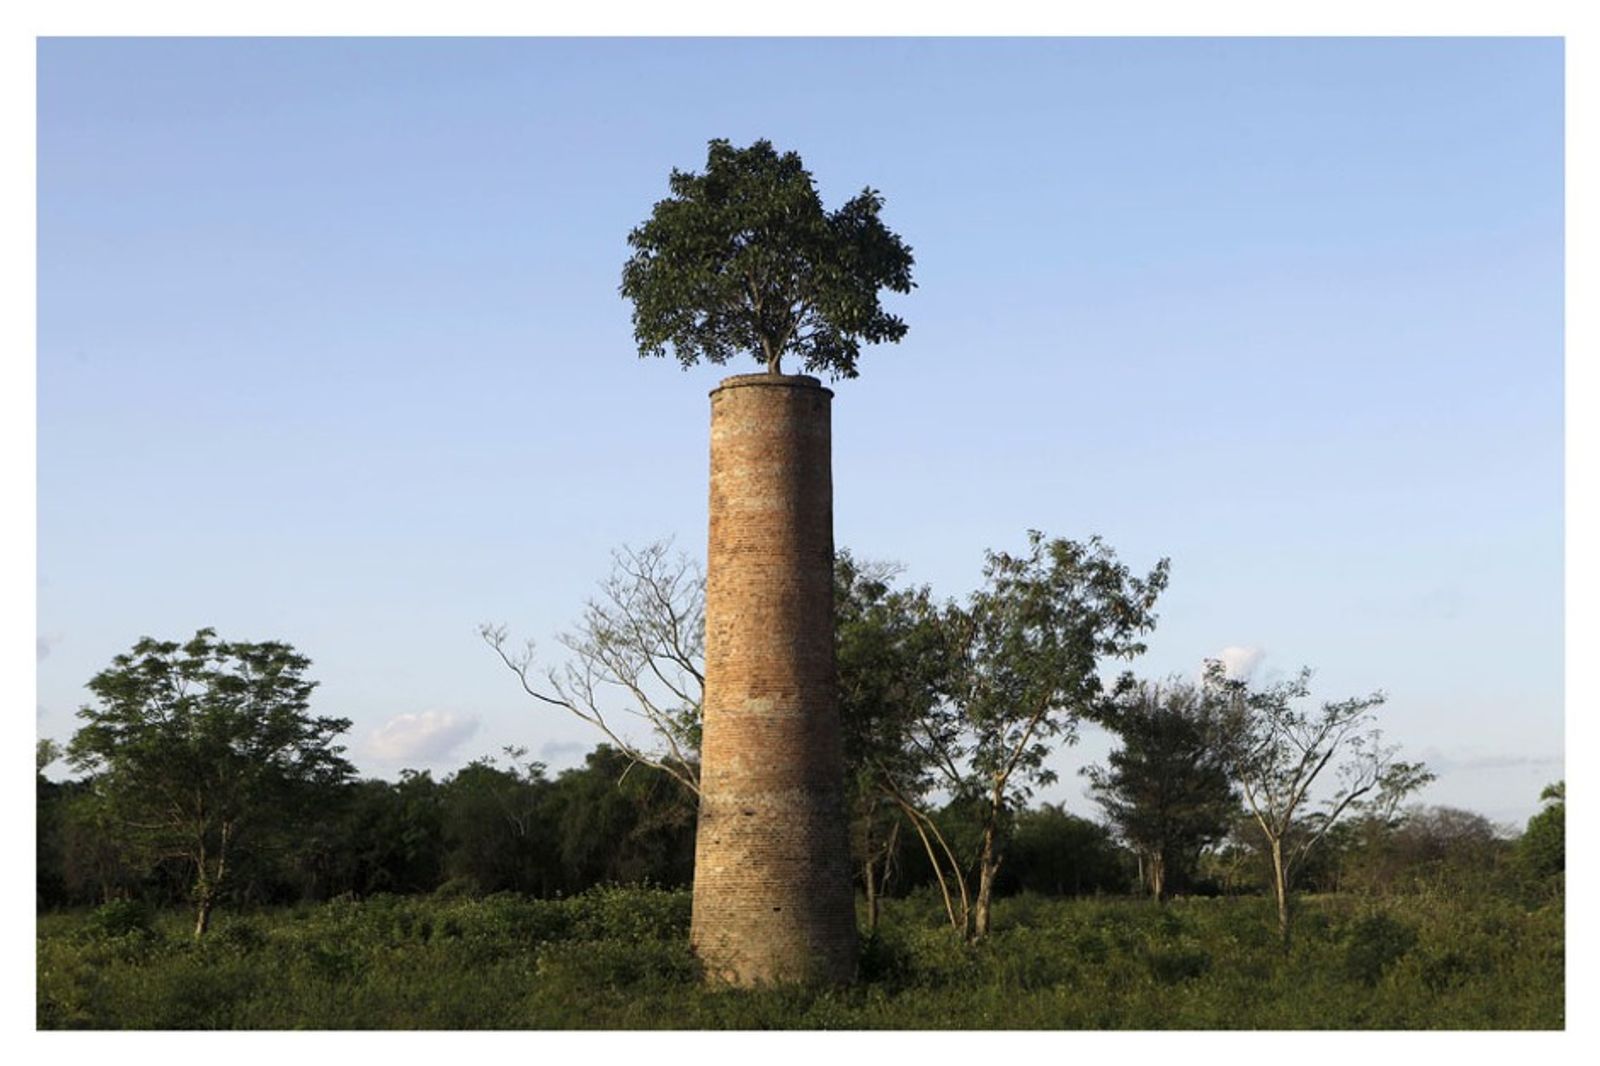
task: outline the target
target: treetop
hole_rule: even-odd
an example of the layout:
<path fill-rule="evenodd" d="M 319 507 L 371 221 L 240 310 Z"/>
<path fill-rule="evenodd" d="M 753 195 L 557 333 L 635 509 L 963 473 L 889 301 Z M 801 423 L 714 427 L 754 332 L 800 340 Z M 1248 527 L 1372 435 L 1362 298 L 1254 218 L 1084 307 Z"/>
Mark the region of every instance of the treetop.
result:
<path fill-rule="evenodd" d="M 825 372 L 834 378 L 855 378 L 861 343 L 898 342 L 908 331 L 904 321 L 881 308 L 878 291 L 910 292 L 912 250 L 880 221 L 883 195 L 869 186 L 832 213 L 824 209 L 813 177 L 795 151 L 779 153 L 765 138 L 739 149 L 723 138 L 710 141 L 704 173 L 673 169 L 668 181 L 671 195 L 655 204 L 651 216 L 627 235 L 633 254 L 624 265 L 620 293 L 634 303 L 633 326 L 640 356 L 663 356 L 669 347 L 685 369 L 701 360 L 720 365 L 745 352 L 765 363 L 768 374 L 781 374 L 781 357 L 792 353 L 809 372 Z"/>

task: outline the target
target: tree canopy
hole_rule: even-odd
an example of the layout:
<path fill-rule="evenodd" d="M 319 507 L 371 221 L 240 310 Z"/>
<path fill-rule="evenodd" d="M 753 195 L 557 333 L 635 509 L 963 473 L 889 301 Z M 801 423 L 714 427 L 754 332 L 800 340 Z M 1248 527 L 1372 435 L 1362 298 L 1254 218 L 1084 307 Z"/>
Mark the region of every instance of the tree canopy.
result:
<path fill-rule="evenodd" d="M 853 379 L 862 343 L 898 342 L 908 331 L 904 321 L 880 307 L 879 290 L 907 293 L 913 286 L 911 249 L 879 220 L 884 198 L 870 186 L 831 213 L 824 209 L 812 176 L 795 151 L 780 153 L 764 138 L 741 150 L 718 138 L 710 142 L 705 173 L 672 170 L 669 197 L 656 203 L 650 217 L 627 236 L 633 253 L 623 270 L 620 294 L 632 301 L 634 334 L 641 356 L 663 356 L 669 346 L 686 369 L 700 360 L 722 365 L 741 352 L 755 355 L 773 375 L 780 373 L 782 356 L 794 354 L 808 371 Z"/>
<path fill-rule="evenodd" d="M 1536 878 L 1548 878 L 1564 873 L 1565 863 L 1564 832 L 1565 798 L 1565 784 L 1563 780 L 1546 787 L 1540 794 L 1542 809 L 1528 820 L 1525 831 L 1518 844 L 1518 856 L 1526 871 Z"/>
<path fill-rule="evenodd" d="M 1045 761 L 1057 744 L 1075 742 L 1078 720 L 1097 712 L 1106 697 L 1100 671 L 1106 660 L 1132 658 L 1145 650 L 1140 637 L 1154 628 L 1154 605 L 1167 583 L 1170 563 L 1164 558 L 1144 577 L 1136 576 L 1098 536 L 1081 543 L 1029 531 L 1027 554 L 987 552 L 983 586 L 947 615 L 954 651 L 951 698 L 923 731 L 952 797 L 976 804 L 982 811 L 977 860 L 979 883 L 973 907 L 971 933 L 979 938 L 989 932 L 989 906 L 1014 814 L 1029 800 L 1033 787 L 1052 783 L 1056 777 Z"/>
<path fill-rule="evenodd" d="M 1203 687 L 1175 678 L 1165 685 L 1141 684 L 1118 693 L 1102 715 L 1103 723 L 1118 735 L 1122 745 L 1108 755 L 1107 766 L 1093 765 L 1084 771 L 1091 781 L 1091 792 L 1121 836 L 1140 854 L 1144 879 L 1159 902 L 1173 889 L 1185 888 L 1203 848 L 1226 837 L 1242 801 L 1232 777 L 1225 733 L 1224 708 Z"/>
<path fill-rule="evenodd" d="M 351 726 L 348 719 L 311 716 L 308 699 L 315 683 L 302 676 L 310 661 L 284 642 L 224 643 L 208 627 L 183 644 L 144 638 L 87 684 L 99 701 L 77 712 L 85 722 L 67 749 L 74 768 L 94 774 L 95 796 L 147 864 L 179 859 L 192 867 L 197 936 L 205 932 L 213 906 L 241 852 L 262 845 L 354 772 L 333 740 Z"/>

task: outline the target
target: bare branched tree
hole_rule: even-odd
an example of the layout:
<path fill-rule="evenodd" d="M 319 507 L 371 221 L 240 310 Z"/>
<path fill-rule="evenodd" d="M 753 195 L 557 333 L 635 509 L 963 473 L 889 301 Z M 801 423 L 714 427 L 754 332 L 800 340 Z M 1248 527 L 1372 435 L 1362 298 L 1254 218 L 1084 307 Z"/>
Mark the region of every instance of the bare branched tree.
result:
<path fill-rule="evenodd" d="M 1309 695 L 1311 671 L 1305 668 L 1292 680 L 1253 690 L 1242 681 L 1227 678 L 1223 664 L 1214 660 L 1206 664 L 1205 687 L 1226 702 L 1230 719 L 1230 757 L 1254 824 L 1259 828 L 1270 855 L 1280 935 L 1287 945 L 1290 930 L 1289 893 L 1294 873 L 1310 851 L 1347 812 L 1365 807 L 1392 812 L 1401 798 L 1433 778 L 1420 764 L 1395 761 L 1396 747 L 1384 745 L 1372 712 L 1386 701 L 1383 693 L 1326 703 L 1314 711 L 1300 709 L 1296 703 Z M 1309 795 L 1314 784 L 1331 766 L 1338 783 L 1333 793 L 1314 806 Z"/>
<path fill-rule="evenodd" d="M 699 565 L 681 553 L 672 553 L 670 540 L 660 540 L 640 549 L 625 547 L 613 553 L 613 569 L 585 608 L 578 626 L 557 639 L 572 655 L 565 664 L 538 672 L 534 641 L 512 648 L 504 625 L 481 625 L 480 635 L 518 679 L 525 692 L 542 703 L 564 709 L 600 730 L 631 761 L 661 770 L 699 797 L 699 743 L 704 681 L 704 575 Z M 630 719 L 643 723 L 650 739 L 640 744 L 621 723 Z"/>

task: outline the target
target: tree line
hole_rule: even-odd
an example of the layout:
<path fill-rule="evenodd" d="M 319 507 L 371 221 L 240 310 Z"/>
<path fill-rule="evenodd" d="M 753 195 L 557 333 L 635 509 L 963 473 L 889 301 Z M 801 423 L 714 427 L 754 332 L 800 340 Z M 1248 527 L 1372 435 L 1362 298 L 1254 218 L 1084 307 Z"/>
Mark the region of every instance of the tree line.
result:
<path fill-rule="evenodd" d="M 1505 867 L 1546 883 L 1561 876 L 1564 794 L 1558 786 L 1519 843 L 1471 812 L 1403 806 L 1432 775 L 1385 744 L 1374 724 L 1382 693 L 1310 704 L 1310 674 L 1255 687 L 1210 663 L 1199 680 L 1145 681 L 1107 668 L 1141 653 L 1168 566 L 1135 574 L 1097 539 L 1082 543 L 1031 533 L 1021 553 L 988 552 L 982 586 L 958 602 L 901 581 L 898 568 L 840 552 L 835 567 L 835 637 L 855 868 L 869 928 L 885 895 L 930 891 L 958 935 L 984 937 L 996 894 L 1193 893 L 1264 891 L 1276 901 L 1280 933 L 1287 939 L 1295 890 L 1392 890 L 1428 877 Z M 40 742 L 38 901 L 42 908 L 136 895 L 194 906 L 198 937 L 219 900 L 254 903 L 413 892 L 571 894 L 605 881 L 687 885 L 692 877 L 703 666 L 703 576 L 695 563 L 660 543 L 621 551 L 551 665 L 492 625 L 481 635 L 533 700 L 590 722 L 602 740 L 581 766 L 552 775 L 520 748 L 476 760 L 444 778 L 407 770 L 398 781 L 359 780 L 337 741 L 351 723 L 310 713 L 309 661 L 285 643 L 226 643 L 206 629 L 185 643 L 143 640 L 88 683 L 95 698 L 66 750 Z M 1036 790 L 1055 781 L 1048 757 L 1091 722 L 1119 738 L 1107 762 L 1085 772 L 1102 821 L 1031 803 Z M 42 769 L 64 753 L 81 778 L 51 782 Z"/>

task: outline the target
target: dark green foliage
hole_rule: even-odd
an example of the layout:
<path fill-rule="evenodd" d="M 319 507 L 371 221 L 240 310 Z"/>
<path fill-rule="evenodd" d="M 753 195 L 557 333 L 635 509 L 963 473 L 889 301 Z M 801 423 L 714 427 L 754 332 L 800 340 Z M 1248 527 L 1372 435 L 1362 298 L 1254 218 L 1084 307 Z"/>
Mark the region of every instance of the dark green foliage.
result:
<path fill-rule="evenodd" d="M 476 897 L 506 891 L 546 897 L 576 893 L 603 882 L 643 882 L 670 887 L 689 884 L 692 874 L 695 823 L 693 798 L 663 772 L 631 762 L 615 749 L 603 746 L 590 753 L 583 766 L 548 779 L 539 765 L 499 765 L 484 757 L 438 782 L 427 772 L 403 771 L 399 781 L 365 780 L 330 789 L 305 821 L 293 848 L 265 849 L 229 865 L 228 881 L 238 904 L 253 905 L 344 897 L 360 899 L 386 893 Z M 133 861 L 119 823 L 94 794 L 91 782 L 44 782 L 39 791 L 41 909 L 135 896 L 163 906 L 189 901 L 192 882 L 182 865 L 169 861 L 147 865 Z"/>
<path fill-rule="evenodd" d="M 947 689 L 951 663 L 948 633 L 928 587 L 895 588 L 896 566 L 859 561 L 846 550 L 836 554 L 834 572 L 835 643 L 842 742 L 846 767 L 853 857 L 867 901 L 868 930 L 876 921 L 877 901 L 888 889 L 902 865 L 902 849 L 912 846 L 916 829 L 908 824 L 911 803 L 931 786 L 934 774 L 927 747 L 917 744 L 917 730 L 928 720 Z"/>
<path fill-rule="evenodd" d="M 498 768 L 490 758 L 476 760 L 454 774 L 442 785 L 440 800 L 445 847 L 444 873 L 451 881 L 472 885 L 477 892 L 524 891 L 547 895 L 560 887 L 558 864 L 550 861 L 560 841 L 543 810 L 549 791 L 542 764 Z"/>
<path fill-rule="evenodd" d="M 1162 984 L 1173 985 L 1194 980 L 1210 971 L 1212 964 L 1212 955 L 1204 949 L 1178 947 L 1151 951 L 1146 957 L 1153 977 Z"/>
<path fill-rule="evenodd" d="M 44 905 L 81 904 L 115 900 L 143 890 L 150 884 L 150 865 L 120 830 L 120 825 L 109 805 L 96 795 L 92 780 L 63 782 L 54 793 L 54 818 L 41 811 L 40 827 L 43 832 L 48 821 L 60 835 L 52 857 L 59 856 L 59 874 L 51 879 L 60 886 L 62 896 L 55 899 L 41 898 Z M 41 878 L 50 877 L 41 870 Z"/>
<path fill-rule="evenodd" d="M 1370 986 L 1376 984 L 1386 970 L 1413 948 L 1417 941 L 1417 933 L 1414 928 L 1387 914 L 1375 913 L 1362 918 L 1350 926 L 1346 934 L 1344 957 L 1345 972 L 1352 978 Z"/>
<path fill-rule="evenodd" d="M 846 550 L 836 555 L 834 571 L 835 642 L 839 681 L 839 698 L 847 763 L 871 782 L 884 771 L 915 789 L 928 777 L 928 768 L 918 761 L 909 739 L 949 686 L 951 662 L 948 635 L 929 587 L 895 588 L 896 566 L 859 561 Z"/>
<path fill-rule="evenodd" d="M 947 622 L 959 653 L 953 666 L 951 717 L 927 730 L 942 755 L 938 764 L 950 771 L 946 785 L 957 798 L 980 804 L 982 826 L 976 853 L 978 885 L 974 903 L 972 934 L 986 936 L 995 875 L 1004 860 L 1011 816 L 1025 805 L 1035 786 L 1051 783 L 1055 777 L 1045 760 L 1057 744 L 1075 742 L 1078 720 L 1096 711 L 1105 693 L 1100 670 L 1105 660 L 1131 657 L 1145 651 L 1140 638 L 1155 625 L 1154 604 L 1168 582 L 1169 561 L 1163 559 L 1144 577 L 1136 576 L 1097 536 L 1082 544 L 1029 531 L 1027 553 L 986 552 L 983 584 Z"/>
<path fill-rule="evenodd" d="M 705 173 L 672 170 L 669 182 L 672 195 L 656 204 L 650 217 L 627 236 L 633 254 L 624 267 L 620 292 L 634 304 L 633 324 L 640 355 L 663 355 L 669 345 L 685 368 L 703 359 L 721 365 L 740 353 L 751 353 L 778 374 L 782 355 L 794 353 L 807 370 L 853 379 L 861 343 L 898 342 L 906 332 L 904 321 L 880 308 L 879 290 L 907 293 L 913 286 L 911 249 L 879 220 L 884 198 L 869 187 L 834 212 L 824 211 L 813 180 L 796 152 L 778 153 L 766 139 L 740 149 L 721 139 L 710 141 Z"/>
<path fill-rule="evenodd" d="M 45 778 L 42 767 L 36 776 L 36 901 L 40 908 L 64 904 L 71 898 L 66 879 L 67 831 L 66 823 L 68 801 L 77 789 L 70 783 L 57 783 Z"/>
<path fill-rule="evenodd" d="M 591 889 L 566 901 L 573 933 L 580 938 L 595 940 L 618 940 L 631 942 L 682 939 L 688 936 L 691 914 L 689 893 L 684 891 L 659 891 L 611 885 Z"/>
<path fill-rule="evenodd" d="M 1545 880 L 1563 875 L 1565 867 L 1564 829 L 1565 801 L 1565 790 L 1563 781 L 1547 787 L 1540 796 L 1546 806 L 1529 820 L 1523 835 L 1517 845 L 1517 859 L 1523 871 L 1534 880 Z"/>
<path fill-rule="evenodd" d="M 1131 888 L 1132 879 L 1127 858 L 1104 826 L 1072 814 L 1057 805 L 1046 804 L 1039 808 L 1021 811 L 1015 816 L 1006 862 L 997 879 L 997 893 L 1031 892 L 1051 896 L 1073 896 L 1099 894 L 1122 894 Z"/>
<path fill-rule="evenodd" d="M 1174 679 L 1163 686 L 1143 684 L 1123 688 L 1101 711 L 1102 722 L 1118 735 L 1121 745 L 1108 756 L 1108 765 L 1086 768 L 1094 797 L 1123 839 L 1142 855 L 1145 880 L 1156 900 L 1190 889 L 1201 851 L 1224 838 L 1240 810 L 1241 796 L 1233 780 L 1225 707 L 1212 700 L 1206 688 Z"/>
<path fill-rule="evenodd" d="M 358 782 L 345 792 L 338 819 L 327 829 L 331 838 L 326 847 L 330 867 L 313 898 L 352 893 L 361 897 L 379 892 L 424 892 L 439 884 L 444 874 L 446 793 L 427 771 L 405 770 L 396 783 L 374 780 Z"/>
<path fill-rule="evenodd" d="M 267 935 L 263 923 L 254 919 L 238 916 L 230 916 L 222 922 L 215 936 L 216 943 L 242 954 L 247 954 L 263 948 L 267 942 Z"/>
<path fill-rule="evenodd" d="M 1145 650 L 1139 638 L 1155 626 L 1154 603 L 1167 584 L 1169 564 L 1163 559 L 1146 577 L 1135 576 L 1098 537 L 1082 544 L 1029 531 L 1027 553 L 986 552 L 985 582 L 951 623 L 963 653 L 954 682 L 957 706 L 972 736 L 967 753 L 977 771 L 978 791 L 993 792 L 998 805 L 1020 808 L 1034 785 L 1051 783 L 1055 776 L 1042 765 L 1055 739 L 1072 741 L 1078 718 L 1097 709 L 1104 691 L 1099 669 L 1104 659 L 1130 658 Z"/>
<path fill-rule="evenodd" d="M 133 899 L 114 900 L 102 905 L 91 912 L 84 926 L 87 935 L 99 937 L 119 937 L 133 935 L 151 935 L 152 909 L 145 901 Z"/>
<path fill-rule="evenodd" d="M 635 763 L 615 748 L 602 744 L 586 757 L 583 769 L 566 771 L 559 777 L 544 816 L 557 828 L 565 891 L 574 892 L 605 882 L 647 882 L 674 887 L 691 883 L 696 809 L 692 796 L 662 771 Z"/>
<path fill-rule="evenodd" d="M 285 643 L 224 643 L 208 628 L 183 645 L 144 638 L 87 684 L 98 700 L 78 712 L 84 722 L 68 748 L 74 768 L 93 775 L 88 803 L 147 872 L 172 859 L 185 864 L 198 914 L 195 935 L 205 932 L 213 904 L 230 888 L 240 860 L 283 843 L 314 807 L 342 785 L 353 770 L 333 740 L 350 726 L 349 720 L 310 716 L 309 699 L 314 684 L 302 676 L 310 662 Z"/>

